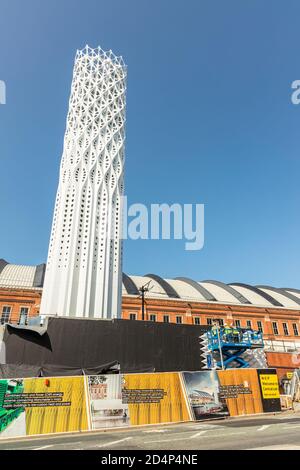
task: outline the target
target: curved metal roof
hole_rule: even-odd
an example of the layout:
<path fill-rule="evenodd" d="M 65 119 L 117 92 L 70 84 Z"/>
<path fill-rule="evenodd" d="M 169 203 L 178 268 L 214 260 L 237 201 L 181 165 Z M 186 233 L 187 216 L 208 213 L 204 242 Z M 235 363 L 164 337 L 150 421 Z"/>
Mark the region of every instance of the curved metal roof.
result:
<path fill-rule="evenodd" d="M 212 294 L 212 293 L 200 284 L 197 282 L 189 278 L 183 277 L 178 277 L 174 279 L 177 280 L 182 281 L 184 282 L 191 286 L 199 293 L 203 296 L 205 300 L 212 301 L 217 301 L 217 300 Z"/>
<path fill-rule="evenodd" d="M 134 282 L 127 274 L 123 273 L 122 280 L 122 281 L 127 293 L 131 295 L 138 295 L 140 294 L 139 290 Z"/>
<path fill-rule="evenodd" d="M 266 308 L 279 307 L 299 310 L 300 302 L 300 290 L 292 288 L 277 288 L 265 285 L 253 286 L 242 283 L 237 283 L 225 284 L 219 281 L 209 280 L 199 282 L 185 277 L 178 277 L 174 279 L 164 279 L 157 275 L 153 274 L 149 274 L 145 276 L 129 276 L 123 272 L 123 295 L 130 295 L 137 296 L 140 294 L 139 289 L 144 285 L 149 283 L 149 290 L 146 295 L 151 298 L 182 300 L 188 302 L 214 303 L 245 306 L 250 305 Z M 34 266 L 16 265 L 7 263 L 4 259 L 0 259 L 0 287 L 31 289 L 41 289 L 43 285 L 45 270 L 45 264 Z"/>
<path fill-rule="evenodd" d="M 36 273 L 40 271 L 40 267 L 35 266 L 17 265 L 9 264 L 7 263 L 3 268 L 0 273 L 0 287 L 21 288 L 30 288 L 43 287 L 41 286 L 35 285 L 35 279 L 37 285 L 38 279 L 42 281 L 40 274 Z"/>
<path fill-rule="evenodd" d="M 284 289 L 271 287 L 270 286 L 260 285 L 261 286 L 256 286 L 257 288 L 266 292 L 267 293 L 271 293 L 272 296 L 282 303 L 282 302 L 286 303 L 288 298 L 290 301 L 291 307 L 297 307 L 300 303 L 300 298 L 295 295 L 292 294 Z"/>
<path fill-rule="evenodd" d="M 253 286 L 247 285 L 249 284 L 239 283 L 232 283 L 231 286 L 238 287 L 240 287 L 246 290 L 248 290 L 259 296 L 261 296 L 263 298 L 272 305 L 275 306 L 279 307 L 283 307 L 283 304 L 282 304 L 269 294 L 265 292 L 261 289 L 259 289 Z"/>
<path fill-rule="evenodd" d="M 219 281 L 209 280 L 205 281 L 202 281 L 209 284 L 212 284 L 226 290 L 226 291 L 232 295 L 241 303 L 245 304 L 249 304 L 250 302 L 247 298 L 229 285 L 226 284 Z"/>
<path fill-rule="evenodd" d="M 300 290 L 299 289 L 291 288 L 280 288 L 283 290 L 296 293 L 300 294 Z"/>
<path fill-rule="evenodd" d="M 157 275 L 153 274 L 146 274 L 148 275 L 144 276 L 152 279 L 156 281 L 164 290 L 168 296 L 168 297 L 173 298 L 180 298 L 180 297 L 174 288 L 164 279 Z"/>

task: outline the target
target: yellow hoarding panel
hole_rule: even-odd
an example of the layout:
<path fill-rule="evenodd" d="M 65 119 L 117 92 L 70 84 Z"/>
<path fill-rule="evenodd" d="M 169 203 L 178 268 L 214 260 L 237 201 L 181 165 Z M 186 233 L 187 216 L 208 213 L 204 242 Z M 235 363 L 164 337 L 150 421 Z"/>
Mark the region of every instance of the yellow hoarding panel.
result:
<path fill-rule="evenodd" d="M 260 374 L 260 380 L 263 398 L 264 399 L 269 399 L 280 398 L 279 388 L 278 383 L 278 379 L 276 374 Z"/>
<path fill-rule="evenodd" d="M 225 400 L 226 402 L 231 416 L 245 415 L 248 414 L 262 413 L 263 411 L 261 396 L 257 373 L 256 369 L 250 369 L 243 368 L 239 369 L 228 369 L 223 371 L 219 370 L 218 374 L 220 382 L 220 398 Z"/>
<path fill-rule="evenodd" d="M 87 412 L 84 377 L 57 377 L 55 378 L 44 378 L 24 379 L 24 396 L 26 399 L 25 407 L 26 419 L 26 434 L 31 435 L 87 430 L 88 428 Z"/>
<path fill-rule="evenodd" d="M 151 374 L 125 374 L 123 377 L 122 402 L 128 404 L 129 411 L 130 425 L 136 425 L 185 421 L 189 421 L 190 417 L 184 393 L 182 388 L 180 374 L 178 373 L 153 373 Z"/>

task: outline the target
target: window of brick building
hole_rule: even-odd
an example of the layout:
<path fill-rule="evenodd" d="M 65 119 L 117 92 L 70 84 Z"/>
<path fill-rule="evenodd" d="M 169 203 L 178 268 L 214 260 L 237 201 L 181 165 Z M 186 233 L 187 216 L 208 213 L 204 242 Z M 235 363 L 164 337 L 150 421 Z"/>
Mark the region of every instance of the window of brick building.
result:
<path fill-rule="evenodd" d="M 293 330 L 294 336 L 299 336 L 298 327 L 299 326 L 295 323 L 293 323 L 292 326 L 293 326 Z"/>
<path fill-rule="evenodd" d="M 283 325 L 283 327 L 284 335 L 287 336 L 289 335 L 288 326 L 288 324 L 284 322 L 282 325 Z"/>
<path fill-rule="evenodd" d="M 273 334 L 275 335 L 279 335 L 277 322 L 272 322 Z"/>
<path fill-rule="evenodd" d="M 235 326 L 238 328 L 242 327 L 241 326 L 241 320 L 237 319 L 235 321 Z"/>
<path fill-rule="evenodd" d="M 150 318 L 149 316 L 150 321 L 156 322 L 156 315 L 154 314 L 150 314 Z"/>
<path fill-rule="evenodd" d="M 137 316 L 136 317 L 136 313 L 130 313 L 129 315 L 129 319 L 132 320 L 136 320 Z"/>
<path fill-rule="evenodd" d="M 194 324 L 196 325 L 200 325 L 201 324 L 200 317 L 194 317 Z"/>
<path fill-rule="evenodd" d="M 28 317 L 29 312 L 29 308 L 27 307 L 21 307 L 20 310 L 20 315 L 19 320 L 20 324 L 26 324 Z"/>
<path fill-rule="evenodd" d="M 11 307 L 9 306 L 3 306 L 2 309 L 1 320 L 1 324 L 7 323 L 9 321 L 11 312 Z"/>
<path fill-rule="evenodd" d="M 248 320 L 246 321 L 247 327 L 248 328 L 252 329 L 252 321 L 250 320 Z"/>
<path fill-rule="evenodd" d="M 207 318 L 207 325 L 213 325 L 213 323 L 218 323 L 220 326 L 224 326 L 224 319 L 220 318 Z"/>
<path fill-rule="evenodd" d="M 176 316 L 176 323 L 178 324 L 182 324 L 182 316 Z"/>
<path fill-rule="evenodd" d="M 257 321 L 257 328 L 259 332 L 263 333 L 263 329 L 262 322 L 261 321 Z"/>
<path fill-rule="evenodd" d="M 163 318 L 163 322 L 165 323 L 169 323 L 169 315 L 164 315 Z"/>

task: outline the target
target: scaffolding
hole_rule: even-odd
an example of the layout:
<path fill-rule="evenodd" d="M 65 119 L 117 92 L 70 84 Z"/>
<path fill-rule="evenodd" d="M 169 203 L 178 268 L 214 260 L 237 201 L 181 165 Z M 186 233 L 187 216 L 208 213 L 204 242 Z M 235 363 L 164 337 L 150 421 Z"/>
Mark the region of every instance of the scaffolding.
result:
<path fill-rule="evenodd" d="M 207 349 L 212 353 L 219 353 L 219 360 L 217 360 L 216 365 L 219 368 L 226 369 L 231 366 L 233 362 L 237 363 L 239 368 L 246 368 L 250 366 L 248 361 L 244 358 L 242 356 L 248 349 L 264 348 L 263 336 L 261 332 L 250 329 L 234 328 L 222 327 L 216 326 L 207 332 Z"/>

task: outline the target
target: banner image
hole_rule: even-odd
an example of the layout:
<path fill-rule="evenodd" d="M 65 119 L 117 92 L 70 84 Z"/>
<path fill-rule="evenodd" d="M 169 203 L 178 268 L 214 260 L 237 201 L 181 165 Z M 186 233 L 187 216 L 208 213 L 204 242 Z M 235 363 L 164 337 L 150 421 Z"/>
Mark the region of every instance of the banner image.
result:
<path fill-rule="evenodd" d="M 180 374 L 176 373 L 161 373 L 129 374 L 123 376 L 122 402 L 128 405 L 129 409 L 130 425 L 136 425 L 188 421 L 191 419 L 181 383 Z"/>
<path fill-rule="evenodd" d="M 0 380 L 0 437 L 26 436 L 25 408 L 17 403 L 19 395 L 23 393 L 24 389 L 23 379 L 9 379 L 5 380 Z"/>
<path fill-rule="evenodd" d="M 97 429 L 129 425 L 129 413 L 128 404 L 122 402 L 122 386 L 123 376 L 120 374 L 114 374 L 110 375 L 88 376 L 88 385 L 90 405 L 92 429 Z"/>
<path fill-rule="evenodd" d="M 219 381 L 217 373 L 214 369 L 209 371 L 191 372 L 182 372 L 185 389 L 192 415 L 192 419 L 197 420 L 206 419 L 216 417 L 226 416 L 229 414 L 225 400 L 220 400 L 220 392 Z"/>
<path fill-rule="evenodd" d="M 0 438 L 42 434 L 88 430 L 87 408 L 85 396 L 85 390 L 84 377 L 57 377 L 55 378 L 42 378 L 6 380 L 0 380 Z"/>

